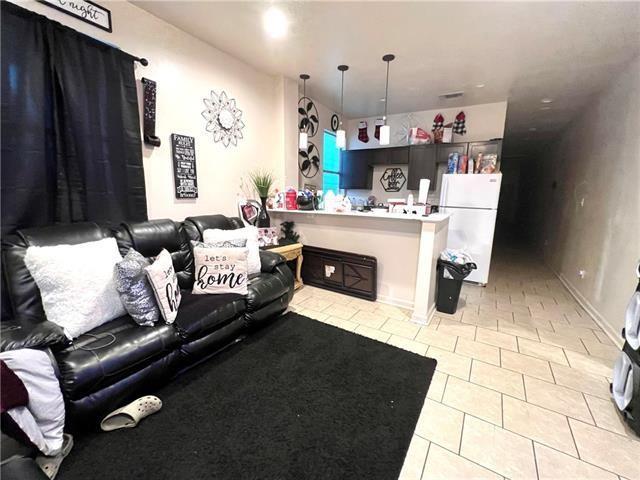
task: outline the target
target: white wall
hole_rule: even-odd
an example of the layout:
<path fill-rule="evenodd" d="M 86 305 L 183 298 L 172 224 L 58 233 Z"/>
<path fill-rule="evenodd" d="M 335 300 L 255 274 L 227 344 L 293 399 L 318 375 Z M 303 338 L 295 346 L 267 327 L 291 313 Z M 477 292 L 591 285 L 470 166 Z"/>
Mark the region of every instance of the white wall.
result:
<path fill-rule="evenodd" d="M 295 178 L 291 168 L 293 151 L 292 135 L 285 136 L 284 124 L 290 129 L 294 122 L 283 113 L 283 102 L 293 102 L 291 80 L 270 76 L 218 50 L 127 2 L 108 2 L 104 5 L 112 12 L 113 33 L 105 32 L 40 3 L 29 1 L 18 4 L 120 48 L 134 55 L 147 58 L 150 63 L 148 67 L 136 66 L 136 78 L 147 77 L 158 83 L 156 132 L 163 144 L 158 148 L 144 147 L 143 154 L 149 218 L 171 218 L 180 220 L 189 215 L 221 213 L 229 215 L 237 214 L 236 199 L 241 180 L 251 169 L 260 168 L 270 170 L 275 174 L 281 187 L 287 179 Z M 238 146 L 226 148 L 220 143 L 214 143 L 212 137 L 205 130 L 205 121 L 201 115 L 204 99 L 211 90 L 224 91 L 236 100 L 246 126 Z M 199 193 L 197 200 L 175 200 L 170 139 L 171 132 L 195 137 Z"/>
<path fill-rule="evenodd" d="M 637 284 L 635 269 L 640 255 L 640 59 L 637 58 L 600 94 L 587 106 L 562 135 L 560 139 L 541 160 L 542 170 L 538 176 L 544 183 L 538 186 L 535 207 L 539 215 L 534 233 L 548 263 L 561 277 L 617 341 L 623 324 L 625 308 Z M 583 280 L 578 275 L 578 270 L 586 270 Z M 557 188 L 551 187 L 555 180 Z"/>
<path fill-rule="evenodd" d="M 465 112 L 467 133 L 463 135 L 454 135 L 453 141 L 466 142 L 483 141 L 495 138 L 503 138 L 507 106 L 507 101 L 494 103 L 464 106 L 455 108 L 428 110 L 411 112 L 415 125 L 431 133 L 434 118 L 439 112 L 445 117 L 445 125 L 454 121 L 456 116 L 461 110 Z M 375 119 L 382 118 L 382 114 L 377 117 L 351 119 L 347 121 L 347 149 L 353 149 L 376 148 L 380 147 L 378 140 L 374 136 Z M 398 133 L 402 131 L 402 127 L 407 121 L 408 113 L 389 115 L 387 122 L 391 128 L 391 146 L 407 144 L 406 139 L 402 140 L 398 139 Z M 368 123 L 369 143 L 364 143 L 358 140 L 358 123 L 365 119 Z M 385 105 L 381 103 L 381 113 Z"/>

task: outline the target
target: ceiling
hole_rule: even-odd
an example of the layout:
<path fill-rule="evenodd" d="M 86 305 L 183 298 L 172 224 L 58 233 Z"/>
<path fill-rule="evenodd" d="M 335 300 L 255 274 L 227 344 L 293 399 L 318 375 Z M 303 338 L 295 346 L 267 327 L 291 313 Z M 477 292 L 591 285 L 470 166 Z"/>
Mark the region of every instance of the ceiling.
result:
<path fill-rule="evenodd" d="M 262 14 L 273 2 L 132 1 L 139 7 L 216 47 L 268 73 L 295 78 L 301 73 L 309 73 L 306 92 L 330 108 L 337 109 L 339 105 L 339 64 L 348 64 L 350 68 L 345 77 L 345 116 L 355 118 L 380 114 L 383 109 L 385 66 L 380 57 L 393 52 L 397 59 L 391 63 L 388 111 L 397 113 L 508 100 L 505 152 L 518 155 L 532 144 L 540 144 L 554 136 L 640 51 L 640 3 L 540 2 L 485 3 L 405 2 L 277 2 L 290 21 L 288 34 L 279 40 L 267 37 L 262 26 Z M 451 100 L 440 99 L 439 94 L 464 90 L 464 97 Z M 541 98 L 552 98 L 554 103 L 542 105 Z"/>

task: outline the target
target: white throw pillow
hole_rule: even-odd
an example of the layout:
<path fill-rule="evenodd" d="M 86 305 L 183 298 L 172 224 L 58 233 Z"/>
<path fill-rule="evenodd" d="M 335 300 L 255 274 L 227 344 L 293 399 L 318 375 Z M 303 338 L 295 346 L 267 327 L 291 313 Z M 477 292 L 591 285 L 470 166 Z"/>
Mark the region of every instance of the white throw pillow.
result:
<path fill-rule="evenodd" d="M 195 262 L 195 279 L 192 294 L 212 294 L 235 293 L 243 295 L 247 295 L 248 273 L 248 248 L 213 248 L 194 245 L 193 249 Z"/>
<path fill-rule="evenodd" d="M 61 326 L 68 337 L 72 339 L 109 321 L 126 314 L 126 312 L 116 288 L 113 275 L 115 264 L 122 260 L 115 238 L 109 238 L 75 245 L 37 246 L 27 247 L 25 263 L 40 291 L 44 310 L 48 320 Z"/>
<path fill-rule="evenodd" d="M 145 268 L 148 278 L 153 290 L 161 313 L 166 322 L 170 324 L 174 322 L 177 316 L 179 306 L 181 299 L 181 294 L 176 273 L 172 261 L 170 253 L 164 248 L 156 258 L 153 264 Z"/>
<path fill-rule="evenodd" d="M 203 242 L 210 244 L 226 240 L 231 240 L 239 238 L 247 238 L 247 247 L 249 251 L 248 258 L 248 264 L 249 274 L 260 273 L 261 268 L 258 239 L 258 229 L 253 226 L 248 226 L 243 228 L 231 230 L 213 229 L 206 229 L 203 234 Z"/>

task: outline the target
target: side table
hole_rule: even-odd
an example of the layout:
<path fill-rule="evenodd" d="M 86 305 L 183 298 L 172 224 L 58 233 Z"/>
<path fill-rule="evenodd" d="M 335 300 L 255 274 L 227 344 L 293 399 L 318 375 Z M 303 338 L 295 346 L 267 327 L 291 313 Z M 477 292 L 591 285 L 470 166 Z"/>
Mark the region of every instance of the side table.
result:
<path fill-rule="evenodd" d="M 301 275 L 301 271 L 303 259 L 302 251 L 303 245 L 300 243 L 296 243 L 269 248 L 268 251 L 279 253 L 284 256 L 287 261 L 296 260 L 295 289 L 297 290 L 303 286 Z"/>

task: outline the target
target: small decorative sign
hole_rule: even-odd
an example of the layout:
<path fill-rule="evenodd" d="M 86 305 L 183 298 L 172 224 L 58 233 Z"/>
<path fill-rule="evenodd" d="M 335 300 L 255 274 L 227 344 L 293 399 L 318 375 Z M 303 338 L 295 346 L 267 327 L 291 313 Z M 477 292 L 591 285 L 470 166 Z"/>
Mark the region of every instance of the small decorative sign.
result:
<path fill-rule="evenodd" d="M 81 20 L 89 24 L 104 30 L 108 32 L 112 32 L 111 11 L 89 0 L 37 0 L 40 2 Z"/>
<path fill-rule="evenodd" d="M 180 199 L 187 198 L 197 198 L 198 194 L 196 164 L 195 149 L 195 138 L 177 134 L 172 134 L 171 138 L 172 144 L 172 151 L 174 170 L 175 194 L 176 198 Z"/>
<path fill-rule="evenodd" d="M 406 182 L 406 178 L 401 168 L 394 167 L 396 168 L 387 168 L 381 177 L 380 182 L 386 192 L 396 192 L 400 191 Z"/>

